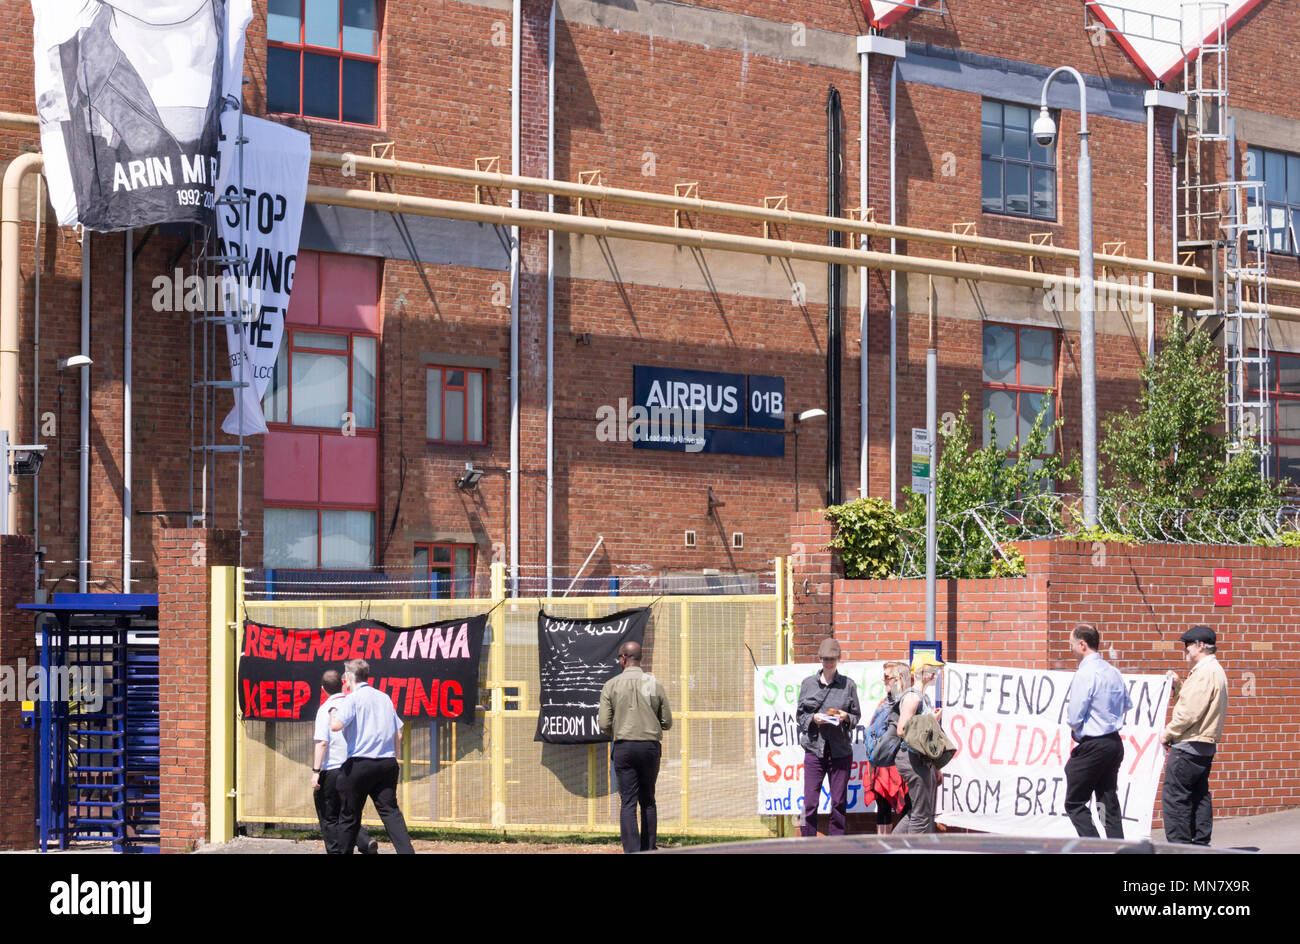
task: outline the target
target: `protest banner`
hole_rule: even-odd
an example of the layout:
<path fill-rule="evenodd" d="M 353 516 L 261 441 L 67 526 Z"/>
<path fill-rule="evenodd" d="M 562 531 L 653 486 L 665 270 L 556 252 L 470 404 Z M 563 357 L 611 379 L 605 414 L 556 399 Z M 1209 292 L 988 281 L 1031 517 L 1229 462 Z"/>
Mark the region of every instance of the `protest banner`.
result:
<path fill-rule="evenodd" d="M 754 681 L 754 705 L 759 815 L 802 815 L 804 784 L 803 771 L 804 749 L 800 746 L 796 718 L 799 689 L 803 680 L 820 671 L 818 664 L 757 666 Z M 837 671 L 855 682 L 863 715 L 853 734 L 854 752 L 848 790 L 848 813 L 860 813 L 874 810 L 874 797 L 863 783 L 869 769 L 865 751 L 865 731 L 873 712 L 884 694 L 882 661 L 840 663 Z M 818 812 L 828 812 L 830 797 L 828 784 L 823 783 Z"/>
<path fill-rule="evenodd" d="M 949 663 L 944 671 L 943 727 L 957 746 L 957 754 L 944 769 L 936 806 L 938 823 L 999 834 L 1069 837 L 1077 835 L 1064 809 L 1066 787 L 1064 767 L 1074 744 L 1066 721 L 1067 698 L 1073 672 Z M 1164 726 L 1170 693 L 1169 683 L 1162 675 L 1124 675 L 1134 707 L 1124 717 L 1121 732 L 1125 752 L 1119 775 L 1119 793 L 1126 839 L 1150 837 L 1154 801 L 1165 755 L 1159 736 Z M 1100 834 L 1102 818 L 1094 812 Z"/>
<path fill-rule="evenodd" d="M 540 707 L 534 741 L 562 744 L 581 744 L 607 742 L 611 738 L 601 733 L 597 721 L 600 695 L 605 682 L 619 674 L 621 669 L 617 662 L 618 651 L 624 642 L 643 643 L 651 609 L 646 607 L 622 611 L 600 618 L 569 618 L 548 616 L 543 610 L 538 612 L 538 649 L 540 692 Z"/>
<path fill-rule="evenodd" d="M 389 696 L 401 718 L 432 718 L 473 723 L 478 697 L 479 668 L 487 614 L 399 628 L 376 620 L 361 620 L 328 629 L 292 629 L 264 625 L 245 619 L 238 675 L 239 709 L 244 720 L 312 721 L 323 696 L 320 679 L 326 669 L 342 670 L 345 660 L 364 659 L 370 664 L 370 685 Z"/>

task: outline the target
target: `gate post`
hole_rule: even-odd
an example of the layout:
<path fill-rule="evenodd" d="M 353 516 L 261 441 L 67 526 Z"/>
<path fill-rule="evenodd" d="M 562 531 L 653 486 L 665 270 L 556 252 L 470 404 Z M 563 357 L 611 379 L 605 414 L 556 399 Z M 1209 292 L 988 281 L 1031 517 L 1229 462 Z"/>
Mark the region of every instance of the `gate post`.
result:
<path fill-rule="evenodd" d="M 235 736 L 239 721 L 236 717 L 236 666 L 239 649 L 239 599 L 242 574 L 240 568 L 221 566 L 211 569 L 210 682 L 211 780 L 209 806 L 209 841 L 214 843 L 227 842 L 234 838 L 235 820 L 235 776 L 236 754 Z"/>
<path fill-rule="evenodd" d="M 488 669 L 488 682 L 490 697 L 489 714 L 491 781 L 491 825 L 503 829 L 506 825 L 505 778 L 505 729 L 503 687 L 505 668 L 505 633 L 506 629 L 505 598 L 505 567 L 500 561 L 491 564 L 491 597 L 493 602 L 491 621 L 492 630 Z"/>
<path fill-rule="evenodd" d="M 0 701 L 0 812 L 0 850 L 29 850 L 35 847 L 36 835 L 35 798 L 36 744 L 33 730 L 22 728 L 20 700 Z M 26 691 L 26 667 L 37 664 L 33 614 L 16 611 L 17 604 L 31 602 L 34 567 L 34 551 L 30 537 L 4 534 L 0 539 L 0 665 L 14 673 L 15 688 Z"/>
<path fill-rule="evenodd" d="M 156 549 L 158 572 L 159 678 L 160 852 L 188 852 L 209 837 L 209 823 L 213 814 L 210 777 L 212 755 L 222 747 L 210 748 L 211 603 L 208 567 L 237 563 L 239 533 L 198 528 L 168 528 L 157 533 Z"/>

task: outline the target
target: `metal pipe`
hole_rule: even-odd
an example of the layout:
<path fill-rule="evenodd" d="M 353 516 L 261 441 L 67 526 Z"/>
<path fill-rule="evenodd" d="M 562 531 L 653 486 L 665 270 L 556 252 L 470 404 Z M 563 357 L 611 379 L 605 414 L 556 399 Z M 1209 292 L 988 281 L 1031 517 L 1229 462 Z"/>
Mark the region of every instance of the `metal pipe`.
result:
<path fill-rule="evenodd" d="M 32 402 L 33 424 L 33 443 L 41 442 L 40 403 L 40 308 L 41 284 L 41 239 L 45 200 L 43 189 L 43 176 L 38 174 L 36 178 L 36 201 L 34 251 L 34 290 L 33 311 L 34 319 L 33 342 L 33 398 Z M 34 593 L 40 593 L 41 566 L 39 516 L 39 475 L 32 476 L 33 495 L 32 500 L 32 523 L 33 539 L 37 552 L 34 556 Z"/>
<path fill-rule="evenodd" d="M 79 497 L 78 526 L 79 541 L 78 552 L 78 592 L 87 593 L 89 542 L 89 461 L 90 365 L 80 367 Z M 81 319 L 80 334 L 80 353 L 89 356 L 90 344 L 91 272 L 91 232 L 83 229 L 81 233 L 82 249 Z"/>
<path fill-rule="evenodd" d="M 889 328 L 889 425 L 890 447 L 890 503 L 896 505 L 898 496 L 897 469 L 897 290 L 896 269 L 890 268 Z M 895 60 L 891 65 L 890 88 L 889 149 L 890 226 L 896 225 L 896 99 L 898 66 Z M 890 257 L 896 255 L 896 239 L 890 238 Z"/>
<path fill-rule="evenodd" d="M 936 638 L 937 485 L 937 359 L 933 278 L 930 276 L 928 299 L 928 342 L 926 356 L 926 425 L 929 456 L 929 477 L 926 504 L 926 639 L 933 642 Z"/>
<path fill-rule="evenodd" d="M 547 360 L 546 479 L 546 592 L 548 597 L 553 594 L 554 534 L 553 501 L 554 497 L 554 241 L 554 231 L 548 231 L 547 252 L 547 332 L 546 355 Z M 554 65 L 556 5 L 551 3 L 548 38 L 548 101 L 547 120 L 548 124 L 547 161 L 548 178 L 554 178 L 555 69 Z M 548 211 L 554 213 L 555 198 L 552 193 L 548 198 Z"/>
<path fill-rule="evenodd" d="M 842 487 L 840 478 L 842 422 L 841 400 L 842 396 L 841 364 L 842 350 L 841 266 L 833 263 L 827 267 L 827 351 L 826 370 L 828 431 L 826 455 L 827 470 L 826 499 L 828 505 L 836 505 L 843 501 Z M 841 212 L 840 187 L 842 148 L 840 130 L 843 112 L 838 90 L 832 85 L 828 92 L 826 108 L 827 121 L 827 205 L 829 218 L 839 217 Z M 827 230 L 828 245 L 838 247 L 842 245 L 842 234 L 834 230 Z"/>
<path fill-rule="evenodd" d="M 385 175 L 554 194 L 560 196 L 685 211 L 796 226 L 838 230 L 878 238 L 887 237 L 948 247 L 999 252 L 1068 263 L 1077 263 L 1080 254 L 1075 249 L 864 221 L 829 219 L 821 215 L 618 188 L 603 187 L 556 180 L 470 170 L 456 167 L 313 150 L 310 163 L 317 167 L 338 168 L 348 161 L 358 171 Z M 1106 254 L 1095 254 L 1095 264 L 1111 268 L 1196 279 L 1211 277 L 1208 268 Z M 0 129 L 35 130 L 39 127 L 35 116 L 0 112 Z M 1300 281 L 1268 277 L 1268 288 L 1279 291 L 1300 292 Z"/>
<path fill-rule="evenodd" d="M 1079 280 L 1080 344 L 1082 413 L 1082 466 L 1084 518 L 1085 527 L 1097 526 L 1097 446 L 1094 265 L 1092 187 L 1092 172 L 1088 141 L 1086 86 L 1078 71 L 1069 66 L 1053 69 L 1042 85 L 1040 116 L 1047 116 L 1047 95 L 1053 80 L 1062 75 L 1069 75 L 1078 83 L 1080 98 L 1080 151 L 1078 159 L 1079 230 L 1078 234 L 1080 258 Z M 1039 134 L 1036 122 L 1033 134 Z"/>
<path fill-rule="evenodd" d="M 1080 280 L 1076 277 L 924 257 L 827 246 L 584 216 L 515 209 L 508 207 L 368 191 L 309 186 L 307 202 L 451 219 L 458 219 L 507 226 L 521 226 L 609 238 L 808 261 L 823 264 L 833 262 L 845 264 L 1049 290 L 1078 292 Z M 1212 297 L 1154 288 L 1151 296 L 1157 304 L 1209 310 L 1215 303 Z M 1300 321 L 1300 308 L 1268 305 L 1270 317 L 1288 321 Z M 1096 281 L 1097 291 L 1130 292 L 1132 287 L 1120 283 Z M 1243 303 L 1246 310 L 1257 310 L 1256 303 Z"/>
<path fill-rule="evenodd" d="M 518 596 L 519 560 L 519 474 L 520 452 L 520 385 L 519 381 L 520 357 L 520 227 L 515 223 L 511 228 L 510 284 L 511 301 L 510 344 L 510 407 L 509 536 L 510 596 Z M 521 134 L 521 0 L 512 0 L 511 105 L 511 147 L 512 173 L 517 176 L 520 168 Z M 523 212 L 520 207 L 520 188 L 513 188 L 511 196 L 511 207 L 517 212 Z"/>
<path fill-rule="evenodd" d="M 11 443 L 18 440 L 18 355 L 19 333 L 21 188 L 23 180 L 28 174 L 39 171 L 44 165 L 40 154 L 20 154 L 10 163 L 0 184 L 0 278 L 4 279 L 0 293 L 0 429 L 8 431 Z M 14 522 L 17 515 L 7 514 L 6 533 L 14 533 Z M 0 485 L 9 490 L 11 478 L 5 469 Z"/>
<path fill-rule="evenodd" d="M 598 540 L 569 584 L 562 596 L 566 598 L 577 582 L 579 578 L 594 555 L 603 543 L 603 535 L 598 535 Z"/>
<path fill-rule="evenodd" d="M 123 454 L 122 477 L 122 593 L 131 593 L 132 513 L 132 377 L 134 234 L 133 228 L 124 231 L 124 336 L 123 359 Z"/>
<path fill-rule="evenodd" d="M 1154 211 L 1154 198 L 1155 176 L 1154 172 L 1155 104 L 1147 104 L 1146 175 L 1146 257 L 1148 261 L 1154 261 L 1155 230 Z M 1154 358 L 1155 333 L 1154 328 L 1155 312 L 1153 303 L 1148 301 L 1146 305 L 1147 360 L 1149 364 Z M 1148 291 L 1154 287 L 1154 275 L 1148 271 L 1145 275 L 1145 285 Z"/>
<path fill-rule="evenodd" d="M 859 267 L 860 333 L 859 434 L 859 497 L 869 497 L 869 436 L 868 413 L 869 387 L 869 274 L 866 267 Z M 868 168 L 870 119 L 869 121 L 870 53 L 862 52 L 860 56 L 859 178 L 859 206 L 864 209 L 869 203 L 869 173 Z"/>

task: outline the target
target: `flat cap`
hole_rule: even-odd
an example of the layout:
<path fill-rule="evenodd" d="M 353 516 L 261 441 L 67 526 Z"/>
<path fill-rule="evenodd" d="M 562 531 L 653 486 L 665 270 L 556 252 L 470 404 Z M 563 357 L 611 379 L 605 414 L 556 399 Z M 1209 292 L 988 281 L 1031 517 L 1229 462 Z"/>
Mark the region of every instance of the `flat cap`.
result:
<path fill-rule="evenodd" d="M 1180 641 L 1185 644 L 1197 642 L 1202 642 L 1212 645 L 1216 645 L 1216 634 L 1210 627 L 1203 625 L 1195 625 L 1182 634 Z"/>

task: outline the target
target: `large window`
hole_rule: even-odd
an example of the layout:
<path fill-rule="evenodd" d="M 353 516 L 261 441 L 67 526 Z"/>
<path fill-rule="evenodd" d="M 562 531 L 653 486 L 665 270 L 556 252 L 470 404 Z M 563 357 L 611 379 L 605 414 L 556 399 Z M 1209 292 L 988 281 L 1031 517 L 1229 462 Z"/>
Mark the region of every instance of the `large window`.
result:
<path fill-rule="evenodd" d="M 475 553 L 474 545 L 462 544 L 416 544 L 414 550 L 414 561 L 416 574 L 421 580 L 425 574 L 428 578 L 427 594 L 434 599 L 461 598 L 472 596 Z"/>
<path fill-rule="evenodd" d="M 343 428 L 345 414 L 352 413 L 354 429 L 373 429 L 376 425 L 376 391 L 377 341 L 376 337 L 340 331 L 285 328 L 285 336 L 263 401 L 267 422 L 297 426 Z"/>
<path fill-rule="evenodd" d="M 1027 106 L 985 100 L 982 106 L 982 207 L 984 212 L 1013 215 L 1048 221 L 1056 220 L 1056 171 L 1054 146 L 1044 148 L 1033 141 L 1031 130 L 1034 112 Z"/>
<path fill-rule="evenodd" d="M 1247 152 L 1245 175 L 1248 180 L 1263 181 L 1264 223 L 1268 231 L 1268 250 L 1275 253 L 1300 254 L 1297 248 L 1297 232 L 1300 228 L 1300 155 L 1250 148 Z M 1250 212 L 1257 213 L 1257 188 L 1249 188 Z"/>
<path fill-rule="evenodd" d="M 486 376 L 485 371 L 477 369 L 428 367 L 426 376 L 427 396 L 427 438 L 430 442 L 449 443 L 482 444 L 486 442 L 484 411 Z"/>
<path fill-rule="evenodd" d="M 1273 354 L 1270 358 L 1268 382 L 1272 416 L 1270 418 L 1271 468 L 1278 479 L 1300 485 L 1300 354 Z M 1253 390 L 1258 390 L 1258 371 L 1251 369 L 1248 383 Z"/>
<path fill-rule="evenodd" d="M 366 125 L 378 125 L 379 77 L 379 39 L 383 8 L 378 0 L 268 0 L 267 25 L 267 110 Z"/>
<path fill-rule="evenodd" d="M 1057 338 L 1055 330 L 989 323 L 983 329 L 982 411 L 984 418 L 984 443 L 988 445 L 995 428 L 997 448 L 1006 449 L 1015 441 L 1015 455 L 1026 441 L 1040 412 L 1046 409 L 1045 426 L 1055 423 L 1056 414 L 1055 393 Z M 1055 453 L 1055 435 L 1050 431 L 1044 442 L 1044 456 Z"/>
<path fill-rule="evenodd" d="M 287 568 L 298 569 L 368 569 L 374 565 L 375 529 L 375 511 L 367 509 L 303 508 L 267 507 L 264 512 L 264 566 L 269 569 Z"/>

